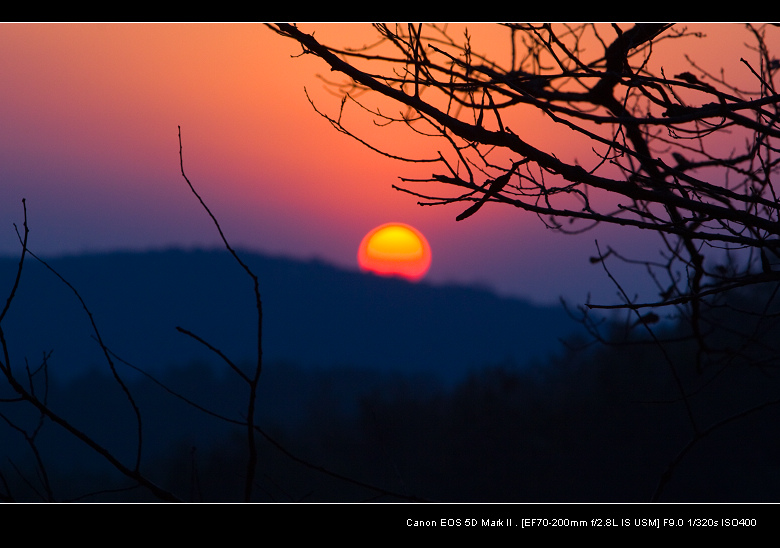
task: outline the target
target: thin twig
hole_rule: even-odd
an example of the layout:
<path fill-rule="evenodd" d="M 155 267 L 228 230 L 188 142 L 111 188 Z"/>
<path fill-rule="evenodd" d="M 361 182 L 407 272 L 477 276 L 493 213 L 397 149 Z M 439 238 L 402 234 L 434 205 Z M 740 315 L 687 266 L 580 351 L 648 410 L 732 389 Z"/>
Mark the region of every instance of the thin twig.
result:
<path fill-rule="evenodd" d="M 246 426 L 247 446 L 248 455 L 247 459 L 244 496 L 245 503 L 251 501 L 257 465 L 257 452 L 254 427 L 257 390 L 262 369 L 262 340 L 263 310 L 258 278 L 254 273 L 241 259 L 229 243 L 218 221 L 185 174 L 183 162 L 183 151 L 181 135 L 181 126 L 178 127 L 179 150 L 181 173 L 191 191 L 196 197 L 203 208 L 209 215 L 217 229 L 225 247 L 252 280 L 257 314 L 256 363 L 252 377 L 244 375 L 230 361 L 225 358 L 231 366 L 248 384 L 249 392 L 246 410 L 247 422 Z M 181 330 L 205 344 L 205 342 L 186 331 Z M 213 346 L 207 345 L 212 351 L 216 351 L 221 355 Z"/>

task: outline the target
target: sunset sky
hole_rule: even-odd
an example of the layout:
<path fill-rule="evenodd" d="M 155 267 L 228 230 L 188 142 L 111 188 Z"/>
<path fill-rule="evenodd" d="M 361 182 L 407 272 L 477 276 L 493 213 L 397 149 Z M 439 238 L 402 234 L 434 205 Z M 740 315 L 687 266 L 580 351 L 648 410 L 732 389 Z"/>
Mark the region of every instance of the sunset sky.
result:
<path fill-rule="evenodd" d="M 614 291 L 600 266 L 589 264 L 597 239 L 627 252 L 657 243 L 653 236 L 632 231 L 598 230 L 579 236 L 564 236 L 545 229 L 540 220 L 506 206 L 489 204 L 466 222 L 454 222 L 464 206 L 420 207 L 412 197 L 390 188 L 400 177 L 430 174 L 378 155 L 333 129 L 309 104 L 304 88 L 322 110 L 336 114 L 340 102 L 315 75 L 328 72 L 324 63 L 313 57 L 296 57 L 301 47 L 257 24 L 0 24 L 0 178 L 0 255 L 17 254 L 19 247 L 12 223 L 22 223 L 22 198 L 26 199 L 32 251 L 47 255 L 127 249 L 218 247 L 218 234 L 179 174 L 177 127 L 181 125 L 186 173 L 220 221 L 235 247 L 299 258 L 316 258 L 357 271 L 357 247 L 369 230 L 388 222 L 404 222 L 423 232 L 434 255 L 426 282 L 482 283 L 502 293 L 551 304 L 561 295 L 574 302 L 583 302 L 590 290 L 595 300 L 614 301 Z M 703 25 L 716 38 L 700 46 L 715 73 L 720 65 L 739 66 L 739 57 L 751 53 L 740 46 L 745 36 L 738 25 Z M 360 26 L 319 24 L 302 27 L 361 46 L 367 31 Z M 684 52 L 678 50 L 668 64 L 682 66 Z M 367 128 L 366 120 L 353 111 L 355 128 Z M 628 287 L 634 286 L 626 271 L 619 271 Z M 524 136 L 542 143 L 550 136 Z M 478 35 L 482 26 L 470 25 Z"/>

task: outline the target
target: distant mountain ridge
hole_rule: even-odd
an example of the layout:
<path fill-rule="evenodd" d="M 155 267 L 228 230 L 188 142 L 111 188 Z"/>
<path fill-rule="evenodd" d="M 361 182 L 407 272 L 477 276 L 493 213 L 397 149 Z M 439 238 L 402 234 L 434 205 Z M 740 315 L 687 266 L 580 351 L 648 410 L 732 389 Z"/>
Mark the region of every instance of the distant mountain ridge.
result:
<path fill-rule="evenodd" d="M 459 380 L 471 369 L 502 362 L 522 365 L 536 358 L 543 359 L 561 348 L 559 341 L 578 327 L 560 308 L 536 306 L 518 299 L 500 297 L 488 290 L 462 286 L 436 286 L 344 270 L 318 261 L 303 261 L 239 251 L 241 257 L 259 277 L 264 312 L 263 353 L 266 363 L 285 361 L 304 367 L 354 367 Z M 152 372 L 197 361 L 224 366 L 212 352 L 175 329 L 178 325 L 203 338 L 238 363 L 254 359 L 256 347 L 256 315 L 251 280 L 226 251 L 172 249 L 146 252 L 118 252 L 54 258 L 46 261 L 77 289 L 92 312 L 103 339 L 110 349 L 128 362 Z M 95 340 L 86 314 L 72 292 L 37 260 L 27 257 L 20 286 L 3 326 L 15 368 L 38 366 L 45 352 L 53 351 L 48 363 L 52 374 L 64 379 L 96 367 L 105 369 L 105 361 Z M 18 259 L 3 257 L 0 261 L 0 298 L 4 303 L 13 282 Z"/>

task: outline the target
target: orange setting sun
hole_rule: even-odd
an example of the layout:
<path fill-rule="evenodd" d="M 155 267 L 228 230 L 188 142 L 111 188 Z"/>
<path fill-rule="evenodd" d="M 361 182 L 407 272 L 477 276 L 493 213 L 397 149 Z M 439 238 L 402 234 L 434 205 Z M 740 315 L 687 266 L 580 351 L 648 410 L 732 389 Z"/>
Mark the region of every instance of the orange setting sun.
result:
<path fill-rule="evenodd" d="M 361 241 L 358 252 L 358 262 L 362 270 L 382 275 L 400 276 L 413 281 L 421 279 L 429 269 L 431 261 L 431 254 L 430 247 L 426 239 L 419 231 L 408 225 L 401 223 L 386 223 L 370 231 Z"/>

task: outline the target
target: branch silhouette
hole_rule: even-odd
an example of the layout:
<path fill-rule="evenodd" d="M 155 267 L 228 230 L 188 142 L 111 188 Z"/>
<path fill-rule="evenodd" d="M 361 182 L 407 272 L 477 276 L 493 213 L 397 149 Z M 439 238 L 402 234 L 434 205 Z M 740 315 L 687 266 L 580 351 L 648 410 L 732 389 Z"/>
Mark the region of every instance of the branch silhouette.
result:
<path fill-rule="evenodd" d="M 248 373 L 221 350 L 190 330 L 177 326 L 177 330 L 207 349 L 225 363 L 248 390 L 244 404 L 243 418 L 234 418 L 214 411 L 168 386 L 153 375 L 121 358 L 110 349 L 89 306 L 77 288 L 47 261 L 35 254 L 28 246 L 29 232 L 26 201 L 22 200 L 24 216 L 23 230 L 17 232 L 22 251 L 17 264 L 13 283 L 0 316 L 0 371 L 14 396 L 0 398 L 0 403 L 15 405 L 30 405 L 37 413 L 36 421 L 31 428 L 25 427 L 15 418 L 0 409 L 0 421 L 23 438 L 31 453 L 37 478 L 32 478 L 11 459 L 8 463 L 28 491 L 42 500 L 56 502 L 58 498 L 46 461 L 40 450 L 40 434 L 46 422 L 50 421 L 62 428 L 107 462 L 132 483 L 124 487 L 95 489 L 69 497 L 68 501 L 77 501 L 108 495 L 124 493 L 141 487 L 160 500 L 174 502 L 182 501 L 179 496 L 155 482 L 142 470 L 144 438 L 140 406 L 117 367 L 119 363 L 141 374 L 172 396 L 193 408 L 226 424 L 241 428 L 245 434 L 246 462 L 243 477 L 243 501 L 252 501 L 257 482 L 258 440 L 263 439 L 287 459 L 316 472 L 346 483 L 371 491 L 377 495 L 424 503 L 423 498 L 386 489 L 315 464 L 291 451 L 256 423 L 257 390 L 262 369 L 262 302 L 259 289 L 259 279 L 230 244 L 215 216 L 196 190 L 184 171 L 183 148 L 179 126 L 180 168 L 188 187 L 212 220 L 231 256 L 252 280 L 257 317 L 257 357 L 253 368 Z M 51 353 L 44 354 L 41 365 L 33 369 L 25 364 L 23 377 L 20 368 L 13 365 L 3 326 L 14 303 L 28 256 L 36 260 L 73 294 L 92 327 L 91 338 L 98 344 L 115 383 L 120 387 L 132 409 L 136 420 L 135 435 L 137 439 L 134 462 L 127 464 L 93 436 L 53 409 L 49 399 L 48 361 Z M 0 470 L 0 500 L 11 501 L 17 500 L 6 475 Z M 192 496 L 200 497 L 199 482 L 193 453 Z"/>
<path fill-rule="evenodd" d="M 413 164 L 422 162 L 399 156 L 344 127 L 345 105 L 356 105 L 382 129 L 390 125 L 406 126 L 410 137 L 427 138 L 436 154 L 429 178 L 405 178 L 393 188 L 417 198 L 420 205 L 446 207 L 461 201 L 470 205 L 454 218 L 459 222 L 476 214 L 489 215 L 492 207 L 509 207 L 538 216 L 549 229 L 576 235 L 603 224 L 657 234 L 662 259 L 629 259 L 612 248 L 590 260 L 600 264 L 618 289 L 619 303 L 587 303 L 581 308 L 582 322 L 597 341 L 620 344 L 599 332 L 599 324 L 588 316 L 589 311 L 625 311 L 627 344 L 652 344 L 661 351 L 693 429 L 692 445 L 712 430 L 702 431 L 681 376 L 683 368 L 665 347 L 683 337 L 697 346 L 691 365 L 698 376 L 720 371 L 738 356 L 711 334 L 720 330 L 740 338 L 742 351 L 756 341 L 756 332 L 739 333 L 718 314 L 722 309 L 768 321 L 773 317 L 769 306 L 780 283 L 780 205 L 775 185 L 780 167 L 780 99 L 775 82 L 780 64 L 768 46 L 780 29 L 771 25 L 745 25 L 747 55 L 733 57 L 746 71 L 728 81 L 723 74 L 709 72 L 688 55 L 689 68 L 667 76 L 657 61 L 663 43 L 681 51 L 686 41 L 703 39 L 703 35 L 673 23 L 642 23 L 630 25 L 505 24 L 493 29 L 494 35 L 504 34 L 507 50 L 478 50 L 468 29 L 459 37 L 446 26 L 374 25 L 379 39 L 369 47 L 352 47 L 328 40 L 295 24 L 268 24 L 270 30 L 301 45 L 301 56 L 315 57 L 343 80 L 325 82 L 341 99 L 337 117 L 326 114 L 326 109 L 309 98 L 316 111 L 339 130 L 383 154 Z M 658 300 L 633 298 L 607 267 L 606 258 L 642 267 L 658 290 Z M 737 310 L 731 303 L 748 294 L 765 302 L 762 312 Z M 664 339 L 661 312 L 668 313 L 686 334 Z M 372 100 L 388 101 L 406 110 L 402 117 L 387 116 L 388 109 L 368 106 Z M 553 143 L 536 137 L 547 129 L 558 132 Z M 745 367 L 765 368 L 765 357 Z M 584 143 L 575 155 L 569 150 L 573 142 Z M 635 331 L 647 334 L 640 341 Z"/>
<path fill-rule="evenodd" d="M 103 445 L 85 432 L 72 424 L 49 406 L 47 400 L 39 398 L 35 393 L 31 374 L 28 378 L 29 389 L 24 387 L 13 371 L 8 347 L 3 328 L 0 322 L 0 347 L 2 347 L 3 361 L 0 365 L 0 370 L 9 386 L 19 397 L 19 401 L 32 405 L 39 412 L 41 419 L 45 417 L 61 427 L 104 459 L 123 475 L 148 490 L 161 500 L 174 502 L 180 499 L 148 478 L 140 469 L 143 437 L 140 411 L 127 386 L 121 378 L 115 367 L 109 351 L 102 339 L 98 327 L 88 306 L 77 290 L 55 270 L 31 251 L 28 246 L 28 233 L 26 203 L 23 199 L 24 211 L 23 235 L 19 235 L 22 248 L 22 255 L 18 263 L 17 274 L 2 314 L 1 322 L 9 309 L 16 294 L 24 265 L 24 258 L 28 254 L 40 262 L 73 292 L 89 319 L 94 332 L 94 337 L 98 342 L 115 380 L 124 392 L 134 411 L 137 422 L 137 447 L 135 463 L 131 466 L 125 464 Z M 39 471 L 44 475 L 44 482 L 47 492 L 45 499 L 55 500 L 45 473 L 45 466 L 41 460 L 34 442 L 35 432 L 31 435 L 14 424 L 14 428 L 22 434 L 35 454 Z M 45 359 L 42 368 L 46 371 Z M 44 388 L 49 388 L 47 380 Z"/>
<path fill-rule="evenodd" d="M 191 332 L 181 327 L 177 327 L 178 331 L 191 337 L 219 356 L 249 386 L 250 395 L 246 410 L 246 421 L 236 421 L 209 411 L 170 389 L 164 388 L 171 394 L 206 413 L 245 428 L 247 432 L 247 443 L 250 448 L 245 483 L 245 501 L 249 502 L 251 498 L 257 461 L 255 434 L 259 434 L 290 459 L 309 468 L 343 481 L 369 489 L 380 494 L 423 503 L 423 498 L 398 493 L 357 480 L 314 464 L 293 454 L 259 427 L 254 420 L 254 412 L 256 403 L 258 383 L 262 367 L 262 303 L 260 294 L 258 277 L 240 258 L 230 245 L 214 215 L 197 192 L 184 171 L 181 129 L 179 125 L 179 139 L 181 172 L 189 187 L 213 221 L 225 246 L 231 254 L 253 281 L 258 323 L 257 361 L 253 374 L 249 377 L 221 351 Z M 145 372 L 144 374 L 158 384 L 163 385 Z"/>

